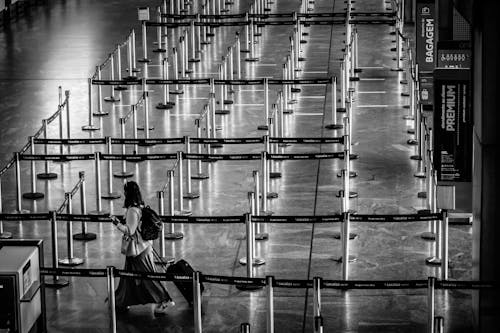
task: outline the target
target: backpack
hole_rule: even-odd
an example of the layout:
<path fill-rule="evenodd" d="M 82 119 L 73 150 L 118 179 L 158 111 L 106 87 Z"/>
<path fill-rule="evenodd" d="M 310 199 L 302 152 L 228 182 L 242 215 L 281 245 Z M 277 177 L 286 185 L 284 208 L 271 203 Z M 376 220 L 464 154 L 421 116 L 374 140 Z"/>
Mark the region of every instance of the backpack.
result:
<path fill-rule="evenodd" d="M 145 240 L 154 240 L 158 238 L 162 227 L 162 223 L 161 219 L 157 213 L 152 209 L 148 206 L 142 207 L 142 213 L 140 233 L 144 241 Z"/>

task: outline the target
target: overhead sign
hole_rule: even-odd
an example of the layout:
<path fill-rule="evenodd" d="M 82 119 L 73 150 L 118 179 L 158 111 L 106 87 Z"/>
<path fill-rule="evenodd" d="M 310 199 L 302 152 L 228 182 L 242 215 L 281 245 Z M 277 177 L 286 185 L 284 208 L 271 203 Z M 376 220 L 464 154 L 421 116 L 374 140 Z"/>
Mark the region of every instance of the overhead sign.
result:
<path fill-rule="evenodd" d="M 437 45 L 438 50 L 437 57 L 437 67 L 454 68 L 471 68 L 471 46 L 469 41 L 439 41 Z"/>
<path fill-rule="evenodd" d="M 470 105 L 471 101 L 470 72 L 466 69 L 442 68 L 434 70 L 434 95 L 435 101 L 434 124 L 434 165 L 437 172 L 438 181 L 452 181 L 467 182 L 471 181 L 472 175 L 472 118 Z"/>
<path fill-rule="evenodd" d="M 436 51 L 437 29 L 437 20 L 435 0 L 417 0 L 416 5 L 416 60 L 419 65 L 419 70 L 424 72 L 427 71 L 433 71 L 436 63 Z"/>

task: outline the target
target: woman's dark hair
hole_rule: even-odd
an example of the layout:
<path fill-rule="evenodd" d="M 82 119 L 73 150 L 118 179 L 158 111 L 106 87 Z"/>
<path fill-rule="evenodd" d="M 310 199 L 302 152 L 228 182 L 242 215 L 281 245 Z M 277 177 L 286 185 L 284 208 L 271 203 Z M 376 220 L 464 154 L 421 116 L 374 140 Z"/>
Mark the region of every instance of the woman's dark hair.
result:
<path fill-rule="evenodd" d="M 125 197 L 124 202 L 124 208 L 127 208 L 135 206 L 139 206 L 144 204 L 141 193 L 139 187 L 137 183 L 133 181 L 129 181 L 124 184 L 124 193 Z"/>

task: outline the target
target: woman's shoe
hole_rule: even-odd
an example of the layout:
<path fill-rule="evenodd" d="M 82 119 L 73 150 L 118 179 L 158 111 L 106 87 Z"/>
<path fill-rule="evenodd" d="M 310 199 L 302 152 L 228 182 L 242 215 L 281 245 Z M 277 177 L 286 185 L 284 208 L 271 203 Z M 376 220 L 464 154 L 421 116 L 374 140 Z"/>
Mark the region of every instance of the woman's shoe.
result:
<path fill-rule="evenodd" d="M 166 301 L 156 305 L 154 310 L 154 314 L 157 315 L 164 315 L 167 313 L 168 309 L 173 307 L 174 305 L 175 307 L 175 302 L 171 301 Z"/>

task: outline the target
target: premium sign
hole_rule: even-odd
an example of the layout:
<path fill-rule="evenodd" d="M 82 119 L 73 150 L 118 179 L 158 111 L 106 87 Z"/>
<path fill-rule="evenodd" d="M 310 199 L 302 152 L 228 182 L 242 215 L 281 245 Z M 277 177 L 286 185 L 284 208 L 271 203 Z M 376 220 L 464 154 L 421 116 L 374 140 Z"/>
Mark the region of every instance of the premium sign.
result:
<path fill-rule="evenodd" d="M 470 96 L 470 88 L 469 71 L 465 69 L 450 69 L 436 69 L 434 72 L 434 95 L 435 101 L 434 124 L 434 164 L 437 171 L 438 181 L 471 181 L 472 173 L 472 118 L 470 108 L 471 99 Z"/>
<path fill-rule="evenodd" d="M 436 48 L 437 26 L 435 3 L 435 0 L 417 0 L 416 7 L 417 11 L 416 24 L 416 60 L 419 65 L 419 70 L 424 72 L 429 71 L 433 71 L 436 63 Z"/>

